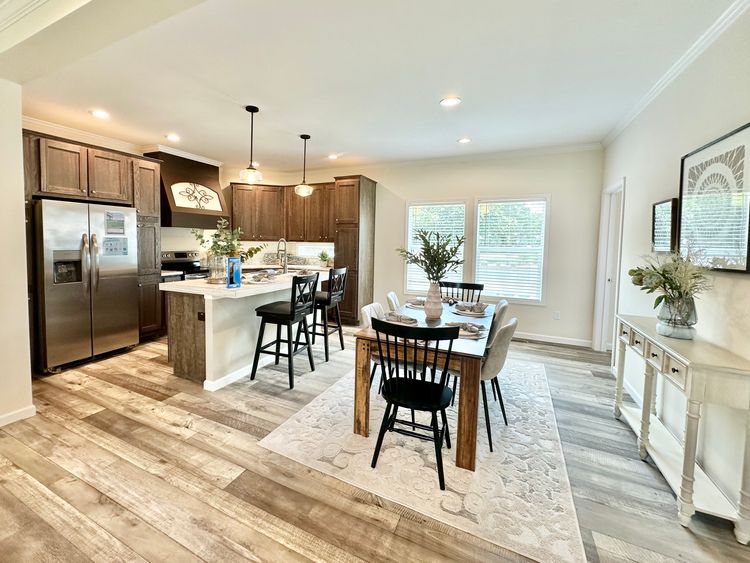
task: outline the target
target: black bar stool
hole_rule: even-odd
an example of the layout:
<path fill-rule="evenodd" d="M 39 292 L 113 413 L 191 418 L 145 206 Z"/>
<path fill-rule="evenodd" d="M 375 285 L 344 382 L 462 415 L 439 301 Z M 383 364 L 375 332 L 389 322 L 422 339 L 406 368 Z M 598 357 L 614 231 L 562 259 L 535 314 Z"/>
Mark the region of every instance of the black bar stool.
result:
<path fill-rule="evenodd" d="M 441 289 L 441 293 L 443 297 L 457 300 L 473 302 L 479 302 L 482 292 L 484 288 L 484 284 L 479 283 L 459 282 L 453 282 L 441 281 L 439 284 Z"/>
<path fill-rule="evenodd" d="M 322 336 L 324 340 L 325 361 L 329 361 L 329 353 L 328 336 L 333 333 L 338 331 L 341 348 L 344 351 L 344 342 L 340 315 L 339 304 L 343 299 L 346 285 L 347 269 L 345 266 L 344 268 L 330 269 L 327 287 L 327 291 L 321 291 L 316 293 L 315 298 L 315 310 L 313 318 L 313 324 L 312 341 L 314 345 L 316 336 Z M 335 308 L 336 325 L 329 328 L 328 317 L 328 311 Z M 319 310 L 322 317 L 322 322 L 318 323 L 317 318 Z M 318 332 L 318 324 L 322 324 L 323 332 Z"/>
<path fill-rule="evenodd" d="M 291 300 L 271 303 L 256 308 L 256 313 L 261 319 L 261 325 L 259 331 L 251 376 L 251 380 L 255 379 L 260 353 L 271 354 L 275 356 L 275 364 L 279 364 L 279 357 L 288 357 L 289 388 L 294 389 L 294 372 L 293 357 L 298 351 L 307 350 L 311 371 L 315 369 L 310 340 L 308 325 L 306 317 L 314 312 L 314 300 L 319 276 L 317 272 L 311 276 L 293 276 Z M 263 340 L 264 331 L 267 323 L 276 324 L 277 328 L 276 340 L 264 345 Z M 299 322 L 294 349 L 292 349 L 292 325 Z M 299 347 L 301 329 L 304 330 L 306 345 Z M 286 325 L 287 339 L 281 339 L 281 325 Z M 287 354 L 280 353 L 280 346 L 282 342 L 287 344 Z M 275 346 L 275 350 L 267 350 L 270 346 Z"/>

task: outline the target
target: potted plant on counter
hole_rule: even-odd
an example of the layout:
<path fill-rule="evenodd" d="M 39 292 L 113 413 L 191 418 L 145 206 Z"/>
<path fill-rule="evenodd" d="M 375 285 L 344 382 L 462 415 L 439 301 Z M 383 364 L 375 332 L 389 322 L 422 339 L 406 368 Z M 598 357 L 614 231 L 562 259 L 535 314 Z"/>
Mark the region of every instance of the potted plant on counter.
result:
<path fill-rule="evenodd" d="M 327 251 L 324 250 L 319 253 L 318 257 L 320 262 L 320 267 L 323 268 L 327 268 L 329 263 L 330 257 L 330 256 Z"/>
<path fill-rule="evenodd" d="M 242 247 L 241 240 L 242 231 L 239 227 L 233 230 L 229 228 L 229 222 L 221 217 L 217 222 L 217 229 L 207 238 L 203 230 L 193 229 L 192 232 L 201 247 L 207 250 L 209 273 L 208 283 L 221 284 L 227 284 L 227 257 L 240 257 L 243 262 L 253 257 L 264 248 L 264 246 Z"/>
<path fill-rule="evenodd" d="M 659 292 L 654 302 L 654 308 L 661 307 L 657 315 L 658 319 L 656 330 L 658 334 L 669 337 L 683 339 L 693 339 L 695 332 L 694 326 L 697 322 L 697 315 L 695 307 L 695 296 L 710 289 L 712 285 L 708 277 L 708 270 L 694 262 L 690 256 L 674 253 L 662 258 L 646 258 L 646 266 L 634 268 L 628 271 L 633 284 L 649 294 Z"/>
<path fill-rule="evenodd" d="M 437 320 L 442 316 L 443 307 L 439 284 L 442 279 L 449 273 L 456 270 L 465 261 L 458 259 L 460 249 L 464 242 L 465 238 L 451 235 L 442 235 L 437 232 L 418 230 L 415 236 L 421 245 L 419 252 L 411 252 L 404 248 L 396 249 L 407 264 L 414 264 L 423 270 L 430 283 L 424 307 L 426 320 Z"/>

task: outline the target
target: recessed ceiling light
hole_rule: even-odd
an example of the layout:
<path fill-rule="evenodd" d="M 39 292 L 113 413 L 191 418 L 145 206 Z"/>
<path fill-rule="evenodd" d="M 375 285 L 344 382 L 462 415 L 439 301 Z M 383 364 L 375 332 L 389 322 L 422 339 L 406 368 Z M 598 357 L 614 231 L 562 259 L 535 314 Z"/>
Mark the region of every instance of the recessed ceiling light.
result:
<path fill-rule="evenodd" d="M 166 135 L 167 140 L 168 140 L 172 142 L 179 142 L 180 140 L 180 136 L 175 133 L 170 133 Z"/>
<path fill-rule="evenodd" d="M 458 143 L 463 144 L 470 143 L 471 141 L 471 139 L 467 137 L 462 137 L 457 140 Z"/>
<path fill-rule="evenodd" d="M 331 160 L 337 160 L 339 156 L 335 153 L 331 153 L 333 154 L 329 154 L 327 158 Z"/>
<path fill-rule="evenodd" d="M 107 111 L 100 109 L 92 109 L 94 110 L 90 110 L 90 114 L 94 117 L 100 119 L 107 119 L 111 116 L 110 115 Z"/>
<path fill-rule="evenodd" d="M 450 96 L 445 98 L 440 101 L 440 105 L 444 107 L 454 107 L 460 104 L 461 103 L 461 99 L 457 97 L 453 96 Z"/>

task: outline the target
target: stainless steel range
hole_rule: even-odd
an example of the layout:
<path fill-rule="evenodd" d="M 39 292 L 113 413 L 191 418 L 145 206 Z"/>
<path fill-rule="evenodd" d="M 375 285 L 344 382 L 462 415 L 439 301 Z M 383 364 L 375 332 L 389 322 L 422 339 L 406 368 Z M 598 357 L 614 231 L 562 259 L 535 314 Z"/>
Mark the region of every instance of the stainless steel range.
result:
<path fill-rule="evenodd" d="M 161 258 L 162 270 L 178 271 L 183 273 L 183 279 L 204 279 L 208 277 L 208 268 L 201 268 L 200 261 L 200 253 L 197 251 L 162 251 Z"/>

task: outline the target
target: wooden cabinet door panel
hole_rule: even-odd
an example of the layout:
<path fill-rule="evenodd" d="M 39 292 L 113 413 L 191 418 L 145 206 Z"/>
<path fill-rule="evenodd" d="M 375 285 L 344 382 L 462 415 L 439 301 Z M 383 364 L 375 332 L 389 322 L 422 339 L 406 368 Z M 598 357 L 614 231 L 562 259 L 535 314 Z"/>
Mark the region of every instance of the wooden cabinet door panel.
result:
<path fill-rule="evenodd" d="M 325 186 L 315 186 L 311 195 L 306 198 L 305 205 L 305 240 L 309 242 L 321 242 L 327 239 L 328 233 L 327 214 L 328 216 L 327 203 L 327 198 L 328 194 Z"/>
<path fill-rule="evenodd" d="M 354 224 L 339 224 L 336 228 L 334 243 L 334 260 L 336 268 L 346 267 L 352 270 L 358 269 L 358 238 L 359 232 L 358 225 Z"/>
<path fill-rule="evenodd" d="M 343 300 L 339 305 L 342 321 L 349 322 L 356 322 L 358 318 L 359 306 L 360 306 L 357 301 L 358 287 L 358 278 L 356 270 L 349 270 L 347 274 L 347 280 Z"/>
<path fill-rule="evenodd" d="M 133 159 L 132 163 L 134 187 L 134 202 L 138 215 L 145 217 L 160 217 L 160 167 L 158 163 L 143 160 Z"/>
<path fill-rule="evenodd" d="M 359 220 L 359 181 L 355 179 L 353 180 L 336 180 L 336 223 L 357 223 Z"/>
<path fill-rule="evenodd" d="M 255 217 L 256 225 L 256 239 L 263 241 L 273 241 L 285 237 L 285 223 L 284 188 L 273 186 L 256 186 L 256 213 Z"/>
<path fill-rule="evenodd" d="M 163 317 L 162 310 L 163 298 L 159 289 L 160 275 L 147 276 L 139 277 L 139 331 L 141 336 L 151 334 L 162 330 L 163 326 Z"/>
<path fill-rule="evenodd" d="M 83 197 L 88 194 L 88 182 L 87 149 L 78 145 L 49 139 L 40 139 L 40 160 L 41 176 L 40 189 L 42 193 Z"/>
<path fill-rule="evenodd" d="M 137 225 L 138 247 L 138 265 L 139 275 L 150 275 L 159 274 L 161 270 L 160 229 L 160 225 L 158 221 L 154 220 L 139 220 Z"/>
<path fill-rule="evenodd" d="M 256 192 L 252 186 L 240 185 L 232 184 L 232 227 L 241 229 L 242 233 L 241 240 L 256 240 L 256 235 L 255 216 L 256 212 L 255 205 L 256 197 Z"/>
<path fill-rule="evenodd" d="M 129 202 L 133 202 L 133 190 L 131 174 L 128 169 L 128 163 L 129 159 L 125 156 L 97 149 L 88 149 L 89 198 Z"/>
<path fill-rule="evenodd" d="M 290 241 L 305 241 L 305 209 L 306 205 L 305 201 L 307 198 L 302 197 L 294 193 L 294 187 L 285 187 L 286 201 L 286 238 Z"/>
<path fill-rule="evenodd" d="M 327 220 L 327 226 L 324 240 L 328 242 L 334 242 L 335 236 L 337 215 L 336 217 L 336 190 L 335 183 L 327 184 L 325 188 L 326 194 Z"/>

